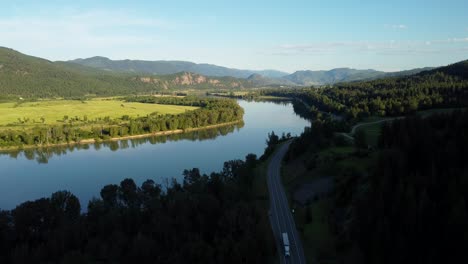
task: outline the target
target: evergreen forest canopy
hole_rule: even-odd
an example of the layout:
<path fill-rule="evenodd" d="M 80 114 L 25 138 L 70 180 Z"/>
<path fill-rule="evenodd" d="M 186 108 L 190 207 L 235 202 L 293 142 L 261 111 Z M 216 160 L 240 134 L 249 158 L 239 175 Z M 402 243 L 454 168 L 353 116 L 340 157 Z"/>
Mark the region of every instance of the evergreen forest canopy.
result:
<path fill-rule="evenodd" d="M 29 129 L 11 129 L 9 128 L 0 130 L 0 147 L 19 147 L 36 145 L 37 146 L 65 143 L 79 142 L 84 139 L 93 139 L 97 141 L 107 140 L 112 138 L 154 133 L 175 130 L 184 130 L 234 122 L 240 122 L 243 117 L 244 111 L 234 100 L 224 99 L 206 98 L 202 99 L 193 97 L 177 98 L 143 96 L 143 97 L 128 97 L 127 101 L 157 104 L 196 106 L 201 108 L 176 115 L 169 114 L 163 115 L 157 113 L 153 113 L 142 117 L 130 117 L 125 115 L 118 119 L 112 119 L 108 117 L 91 120 L 84 118 L 74 118 L 64 117 L 62 124 L 50 125 L 46 124 L 42 125 L 38 125 Z"/>
<path fill-rule="evenodd" d="M 442 114 L 424 118 L 415 117 L 396 121 L 384 126 L 380 140 L 380 152 L 375 171 L 370 174 L 369 182 L 370 190 L 358 201 L 355 225 L 353 231 L 366 263 L 424 263 L 467 262 L 466 249 L 468 245 L 468 166 L 466 160 L 468 156 L 468 111 L 461 112 L 457 111 L 451 114 Z"/>
<path fill-rule="evenodd" d="M 311 88 L 299 90 L 271 90 L 264 92 L 264 94 L 299 98 L 312 107 L 311 111 L 315 112 L 322 111 L 342 114 L 348 118 L 353 119 L 375 115 L 386 116 L 396 116 L 408 114 L 420 110 L 435 108 L 468 107 L 468 60 L 444 67 L 422 72 L 412 76 L 386 78 L 362 82 L 354 82 L 337 84 L 333 86 L 322 88 Z"/>
<path fill-rule="evenodd" d="M 466 250 L 468 243 L 468 166 L 466 159 L 468 155 L 468 110 L 456 110 L 449 113 L 437 113 L 427 117 L 415 116 L 395 120 L 384 125 L 376 149 L 368 149 L 367 144 L 360 144 L 356 133 L 354 151 L 349 154 L 337 153 L 324 159 L 320 154 L 346 145 L 341 137 L 335 133 L 339 130 L 334 120 L 316 120 L 312 129 L 308 129 L 296 140 L 291 144 L 286 161 L 300 161 L 313 169 L 326 163 L 333 168 L 336 187 L 330 198 L 331 206 L 323 217 L 330 223 L 330 231 L 333 235 L 335 255 L 323 254 L 326 260 L 336 258 L 339 263 L 430 263 L 467 262 Z M 307 218 L 315 219 L 314 210 Z"/>
<path fill-rule="evenodd" d="M 263 263 L 273 254 L 274 246 L 266 212 L 259 208 L 253 188 L 256 175 L 254 169 L 258 162 L 255 154 L 248 154 L 245 161 L 237 160 L 225 162 L 222 172 L 202 176 L 197 168 L 183 171 L 184 179 L 182 183 L 174 182 L 164 189 L 152 180 L 145 181 L 139 188 L 132 179 L 125 179 L 118 185 L 108 185 L 103 187 L 99 197 L 89 202 L 86 213 L 80 213 L 81 206 L 79 200 L 72 194 L 66 191 L 55 192 L 50 197 L 24 203 L 9 211 L 0 211 L 0 263 L 213 263 Z"/>

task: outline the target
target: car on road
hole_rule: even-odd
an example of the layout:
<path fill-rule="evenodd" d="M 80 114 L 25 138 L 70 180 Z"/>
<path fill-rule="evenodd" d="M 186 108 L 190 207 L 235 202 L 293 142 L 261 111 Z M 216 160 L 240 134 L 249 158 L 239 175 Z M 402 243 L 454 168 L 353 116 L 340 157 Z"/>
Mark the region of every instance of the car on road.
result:
<path fill-rule="evenodd" d="M 285 257 L 289 257 L 290 255 L 290 246 L 289 242 L 288 233 L 284 232 L 282 234 L 282 238 L 284 247 L 284 251 Z"/>

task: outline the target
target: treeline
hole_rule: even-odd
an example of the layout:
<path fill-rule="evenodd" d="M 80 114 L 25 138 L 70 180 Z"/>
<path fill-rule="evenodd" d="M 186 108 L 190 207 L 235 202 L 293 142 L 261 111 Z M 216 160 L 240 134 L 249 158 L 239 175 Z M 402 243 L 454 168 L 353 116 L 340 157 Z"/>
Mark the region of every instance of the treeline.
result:
<path fill-rule="evenodd" d="M 217 107 L 217 103 L 220 102 L 214 98 L 200 98 L 192 96 L 179 97 L 169 96 L 129 96 L 124 98 L 125 101 L 129 102 L 150 103 L 154 104 L 173 105 L 189 106 L 206 107 Z M 230 100 L 223 100 L 223 102 L 227 102 Z M 231 99 L 230 102 L 234 102 Z"/>
<path fill-rule="evenodd" d="M 151 137 L 135 138 L 126 140 L 95 142 L 92 144 L 76 144 L 72 145 L 56 146 L 49 148 L 26 148 L 21 150 L 17 149 L 2 153 L 1 151 L 0 155 L 7 155 L 12 158 L 16 159 L 20 154 L 29 160 L 34 160 L 41 164 L 47 164 L 51 157 L 65 155 L 69 152 L 76 150 L 94 148 L 95 150 L 108 149 L 111 151 L 116 151 L 120 149 L 136 148 L 137 147 L 144 144 L 158 144 L 173 141 L 185 140 L 194 141 L 202 141 L 210 139 L 214 139 L 219 136 L 223 136 L 233 132 L 237 129 L 243 128 L 245 122 L 240 122 L 235 124 L 213 128 L 194 131 L 188 133 L 172 134 L 164 136 Z"/>
<path fill-rule="evenodd" d="M 398 119 L 384 124 L 377 149 L 369 149 L 366 144 L 361 144 L 356 132 L 354 141 L 355 149 L 348 154 L 339 152 L 339 146 L 349 146 L 346 140 L 336 132 L 340 131 L 340 123 L 346 123 L 327 119 L 314 121 L 311 128 L 305 130 L 303 134 L 292 143 L 286 159 L 295 161 L 300 160 L 307 169 L 325 177 L 331 173 L 334 178 L 335 188 L 331 197 L 332 205 L 325 217 L 330 225 L 330 231 L 334 237 L 334 245 L 337 255 L 331 257 L 342 263 L 465 263 L 468 259 L 465 252 L 468 247 L 468 136 L 468 110 L 442 114 L 436 114 L 424 118 L 417 116 Z M 332 154 L 322 156 L 321 151 L 330 148 Z M 314 220 L 314 211 L 310 211 L 308 218 Z"/>
<path fill-rule="evenodd" d="M 243 120 L 242 119 L 244 113 L 242 108 L 234 100 L 225 100 L 209 98 L 205 99 L 191 98 L 166 98 L 144 97 L 137 97 L 130 99 L 136 102 L 151 103 L 158 103 L 197 106 L 201 108 L 176 115 L 161 115 L 153 113 L 144 117 L 132 118 L 128 116 L 124 116 L 120 119 L 114 120 L 107 118 L 100 120 L 89 121 L 79 124 L 68 123 L 53 125 L 45 125 L 37 126 L 31 129 L 15 130 L 10 129 L 0 131 L 0 147 L 20 147 L 24 145 L 44 145 L 75 142 L 79 142 L 84 139 L 94 139 L 98 141 L 118 137 L 153 133 L 181 129 L 183 130 Z"/>
<path fill-rule="evenodd" d="M 378 79 L 372 81 L 350 82 L 322 88 L 312 88 L 297 90 L 270 90 L 262 92 L 268 95 L 291 97 L 298 98 L 322 111 L 342 114 L 349 118 L 359 118 L 373 115 L 388 116 L 397 116 L 412 113 L 416 111 L 433 108 L 456 107 L 468 107 L 468 61 L 406 77 L 398 77 Z"/>
<path fill-rule="evenodd" d="M 468 259 L 466 252 L 468 245 L 468 133 L 468 111 L 436 115 L 423 119 L 418 117 L 395 121 L 384 126 L 380 142 L 380 152 L 375 171 L 370 175 L 368 192 L 364 194 L 357 205 L 357 214 L 352 232 L 366 263 L 466 263 Z"/>
<path fill-rule="evenodd" d="M 258 162 L 255 154 L 248 154 L 245 161 L 237 160 L 225 162 L 222 171 L 209 176 L 200 174 L 199 169 L 185 170 L 183 183 L 174 182 L 165 189 L 151 180 L 144 181 L 139 188 L 132 179 L 125 179 L 118 185 L 108 185 L 102 188 L 99 198 L 94 199 L 89 202 L 86 213 L 81 213 L 80 201 L 72 194 L 65 191 L 55 192 L 51 197 L 23 203 L 10 211 L 0 211 L 0 263 L 7 263 L 256 263 L 263 263 L 272 256 L 275 247 L 267 216 L 257 205 L 253 186 L 255 174 L 254 170 Z"/>

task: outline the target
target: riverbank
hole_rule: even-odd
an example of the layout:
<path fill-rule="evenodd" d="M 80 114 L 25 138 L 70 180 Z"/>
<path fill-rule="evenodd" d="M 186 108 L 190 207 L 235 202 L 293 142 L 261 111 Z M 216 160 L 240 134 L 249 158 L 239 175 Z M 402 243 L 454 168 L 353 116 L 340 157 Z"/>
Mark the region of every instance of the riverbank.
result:
<path fill-rule="evenodd" d="M 132 135 L 121 137 L 116 137 L 105 139 L 99 139 L 97 140 L 92 138 L 88 139 L 83 139 L 79 141 L 66 142 L 62 143 L 51 144 L 31 145 L 16 146 L 6 147 L 0 147 L 0 152 L 10 152 L 27 149 L 37 149 L 53 147 L 69 146 L 78 145 L 85 145 L 103 142 L 108 142 L 124 140 L 133 139 L 153 137 L 163 136 L 186 133 L 196 131 L 205 130 L 237 124 L 244 121 L 241 119 L 236 121 L 221 123 L 219 124 L 187 129 L 178 129 L 174 130 L 162 131 L 151 133 Z"/>

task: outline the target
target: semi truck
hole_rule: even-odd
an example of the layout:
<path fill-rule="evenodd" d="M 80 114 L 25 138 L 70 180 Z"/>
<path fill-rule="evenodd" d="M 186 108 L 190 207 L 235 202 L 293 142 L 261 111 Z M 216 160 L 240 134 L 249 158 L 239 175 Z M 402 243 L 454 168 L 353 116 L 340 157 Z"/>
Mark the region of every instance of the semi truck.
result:
<path fill-rule="evenodd" d="M 284 247 L 284 251 L 285 257 L 289 257 L 290 255 L 290 246 L 289 242 L 288 233 L 284 232 L 282 234 L 282 238 Z"/>

